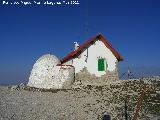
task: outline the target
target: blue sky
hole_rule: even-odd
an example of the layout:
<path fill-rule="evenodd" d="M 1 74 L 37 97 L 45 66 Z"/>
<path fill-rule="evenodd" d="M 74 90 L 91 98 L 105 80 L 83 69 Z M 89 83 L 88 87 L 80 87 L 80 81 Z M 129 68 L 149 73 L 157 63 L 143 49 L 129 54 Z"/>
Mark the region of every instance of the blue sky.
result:
<path fill-rule="evenodd" d="M 28 78 L 33 65 L 38 58 L 44 54 L 48 53 L 53 54 L 61 58 L 62 58 L 73 49 L 73 42 L 77 41 L 81 44 L 98 33 L 102 33 L 120 53 L 125 58 L 124 62 L 120 62 L 120 71 L 123 72 L 129 65 L 136 74 L 155 75 L 160 75 L 160 61 L 159 63 L 160 56 L 159 52 L 160 36 L 160 0 L 99 0 L 95 1 L 91 0 L 79 0 L 79 5 L 53 5 L 55 6 L 41 4 L 41 5 L 5 5 L 0 1 L 0 74 L 0 84 L 15 84 L 28 81 Z M 8 2 L 13 2 L 16 0 L 8 0 Z M 57 0 L 49 0 L 54 2 Z M 32 2 L 34 0 L 27 0 Z"/>

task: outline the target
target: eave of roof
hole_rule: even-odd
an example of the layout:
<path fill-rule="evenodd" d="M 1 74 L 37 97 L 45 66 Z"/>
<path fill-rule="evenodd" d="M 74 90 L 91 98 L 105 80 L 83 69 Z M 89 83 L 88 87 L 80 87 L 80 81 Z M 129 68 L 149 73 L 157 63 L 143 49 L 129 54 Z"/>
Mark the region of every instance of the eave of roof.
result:
<path fill-rule="evenodd" d="M 98 40 L 102 41 L 108 49 L 112 50 L 111 51 L 117 59 L 119 61 L 123 61 L 124 60 L 122 56 L 115 50 L 109 42 L 102 34 L 99 34 L 95 36 L 87 41 L 78 48 L 78 49 L 71 52 L 61 60 L 61 62 L 62 64 L 68 61 L 73 58 L 78 57 L 78 55 L 82 53 L 85 48 L 86 50 L 86 46 L 87 47 L 91 44 Z"/>

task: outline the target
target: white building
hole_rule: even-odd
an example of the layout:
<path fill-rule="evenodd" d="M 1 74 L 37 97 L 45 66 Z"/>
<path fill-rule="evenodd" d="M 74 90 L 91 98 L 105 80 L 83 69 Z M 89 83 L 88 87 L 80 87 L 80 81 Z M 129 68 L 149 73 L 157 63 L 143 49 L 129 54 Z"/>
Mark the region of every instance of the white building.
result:
<path fill-rule="evenodd" d="M 65 57 L 61 60 L 61 64 L 70 65 L 74 66 L 75 68 L 75 75 L 76 81 L 81 81 L 82 83 L 91 84 L 104 84 L 108 82 L 109 81 L 118 80 L 118 62 L 123 60 L 123 59 L 119 53 L 115 50 L 109 42 L 103 35 L 99 34 L 98 34 L 81 45 L 77 48 L 77 43 L 75 44 L 76 46 L 75 47 L 76 49 L 70 53 Z"/>
<path fill-rule="evenodd" d="M 103 85 L 113 81 L 118 80 L 118 62 L 123 60 L 123 59 L 120 55 L 112 46 L 108 41 L 108 40 L 103 37 L 103 35 L 99 34 L 90 39 L 84 43 L 85 44 L 79 45 L 76 41 L 75 44 L 75 50 L 70 53 L 65 57 L 61 60 L 58 60 L 58 58 L 51 56 L 43 57 L 38 60 L 34 66 L 32 71 L 28 85 L 30 86 L 44 88 L 65 88 L 69 86 L 74 83 L 86 84 L 90 84 Z M 45 67 L 46 63 L 47 63 L 50 69 L 49 71 L 45 72 L 43 71 L 45 71 L 47 67 Z M 54 78 L 51 76 L 65 76 L 63 79 L 60 77 L 58 79 L 54 77 Z M 38 62 L 42 60 L 42 64 Z M 41 59 L 45 57 L 45 60 Z"/>
<path fill-rule="evenodd" d="M 55 89 L 68 88 L 73 83 L 74 79 L 74 67 L 70 65 L 62 65 L 60 64 L 60 60 L 55 56 L 54 55 L 46 54 L 39 58 L 34 65 L 29 78 L 28 86 L 32 87 L 43 88 L 49 89 L 51 88 Z"/>

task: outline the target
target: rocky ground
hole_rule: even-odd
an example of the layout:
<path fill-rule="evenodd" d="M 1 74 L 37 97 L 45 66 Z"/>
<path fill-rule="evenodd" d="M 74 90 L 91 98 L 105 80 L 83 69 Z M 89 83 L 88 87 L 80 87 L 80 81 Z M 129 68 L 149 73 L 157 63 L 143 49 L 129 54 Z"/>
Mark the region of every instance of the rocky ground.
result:
<path fill-rule="evenodd" d="M 74 86 L 70 89 L 54 90 L 50 90 L 31 88 L 23 85 L 17 86 L 6 87 L 0 86 L 0 119 L 3 120 L 101 120 L 105 114 L 109 114 L 113 120 L 125 120 L 125 102 L 126 100 L 128 120 L 130 120 L 133 118 L 136 108 L 137 101 L 140 95 L 140 92 L 145 85 L 147 86 L 146 89 L 141 107 L 139 114 L 138 119 L 143 120 L 158 120 L 160 115 L 160 77 L 155 77 L 151 78 L 145 78 L 134 80 L 123 80 L 119 81 L 103 86 L 94 86 L 90 85 L 84 86 Z"/>

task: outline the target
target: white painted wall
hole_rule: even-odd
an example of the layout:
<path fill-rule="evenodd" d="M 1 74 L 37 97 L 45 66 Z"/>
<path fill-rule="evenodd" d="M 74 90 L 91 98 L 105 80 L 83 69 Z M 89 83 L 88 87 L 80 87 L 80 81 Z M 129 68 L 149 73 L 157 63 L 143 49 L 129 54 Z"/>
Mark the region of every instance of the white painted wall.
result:
<path fill-rule="evenodd" d="M 91 45 L 88 49 L 88 58 L 86 63 L 85 61 L 87 54 L 87 49 L 78 57 L 80 58 L 76 58 L 69 61 L 63 64 L 69 64 L 74 66 L 75 68 L 75 73 L 77 73 L 81 71 L 84 67 L 86 67 L 88 71 L 92 74 L 94 74 L 99 77 L 105 74 L 107 72 L 103 71 L 98 71 L 98 58 L 104 58 L 107 62 L 108 65 L 107 70 L 110 71 L 114 71 L 116 67 L 117 58 L 116 60 L 116 58 L 110 50 L 111 49 L 108 49 L 102 41 L 97 40 L 95 43 L 96 44 Z"/>
<path fill-rule="evenodd" d="M 68 66 L 57 66 L 57 64 L 61 64 L 60 63 L 59 59 L 56 56 L 48 54 L 39 58 L 34 65 L 30 75 L 28 84 L 26 85 L 33 87 L 42 88 L 51 89 L 49 88 L 60 89 L 71 85 L 74 80 L 74 76 L 75 70 L 74 72 L 74 67 Z"/>

